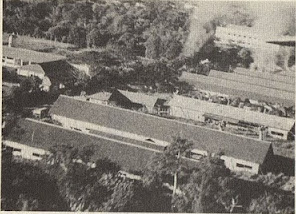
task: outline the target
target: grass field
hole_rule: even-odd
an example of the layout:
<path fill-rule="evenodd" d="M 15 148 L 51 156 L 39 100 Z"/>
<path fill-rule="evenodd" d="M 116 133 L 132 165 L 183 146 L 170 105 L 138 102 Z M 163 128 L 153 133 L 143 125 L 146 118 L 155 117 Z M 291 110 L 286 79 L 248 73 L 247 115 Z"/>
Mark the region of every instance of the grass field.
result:
<path fill-rule="evenodd" d="M 28 36 L 20 35 L 19 34 L 15 40 L 15 47 L 23 48 L 28 49 L 39 51 L 51 51 L 51 50 L 56 48 L 60 49 L 64 49 L 75 48 L 75 46 L 71 44 L 67 43 L 57 42 L 49 40 L 36 38 Z M 3 32 L 2 37 L 3 35 L 2 39 L 3 43 L 7 43 L 8 42 L 9 34 Z"/>

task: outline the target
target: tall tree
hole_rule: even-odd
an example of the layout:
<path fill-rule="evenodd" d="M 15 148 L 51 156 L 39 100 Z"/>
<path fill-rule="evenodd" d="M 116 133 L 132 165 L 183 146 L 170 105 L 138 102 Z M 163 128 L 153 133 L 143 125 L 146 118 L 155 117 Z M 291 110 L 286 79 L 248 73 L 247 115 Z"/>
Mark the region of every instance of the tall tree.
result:
<path fill-rule="evenodd" d="M 93 163 L 92 164 L 94 147 L 86 147 L 80 150 L 74 147 L 67 145 L 60 145 L 51 149 L 51 154 L 43 160 L 51 165 L 45 164 L 45 170 L 51 175 L 56 177 L 61 195 L 66 199 L 71 211 L 99 211 L 105 202 L 110 198 L 118 178 L 117 174 L 120 169 L 118 165 L 107 159 L 100 159 Z"/>
<path fill-rule="evenodd" d="M 235 182 L 230 177 L 230 172 L 218 158 L 205 157 L 197 165 L 197 169 L 192 172 L 188 183 L 182 186 L 180 190 L 184 193 L 174 198 L 173 203 L 173 207 L 175 211 L 184 212 L 204 212 L 208 213 L 215 212 L 229 212 L 233 210 L 236 205 L 237 207 L 238 200 L 236 191 L 234 189 Z"/>
<path fill-rule="evenodd" d="M 28 211 L 32 210 L 37 211 L 64 211 L 68 210 L 67 204 L 60 194 L 55 179 L 45 172 L 31 162 L 19 161 L 12 159 L 12 150 L 8 147 L 2 151 L 2 163 L 1 172 L 2 176 L 1 185 L 1 204 L 2 210 L 13 211 Z"/>
<path fill-rule="evenodd" d="M 147 171 L 144 177 L 144 181 L 147 185 L 156 184 L 159 186 L 165 181 L 165 177 L 169 176 L 173 176 L 173 195 L 175 195 L 177 190 L 178 182 L 178 178 L 185 175 L 187 167 L 187 165 L 183 158 L 189 154 L 191 150 L 192 143 L 189 142 L 185 139 L 179 136 L 178 137 L 174 137 L 173 141 L 166 149 L 163 153 L 154 157 L 151 163 L 147 167 Z"/>

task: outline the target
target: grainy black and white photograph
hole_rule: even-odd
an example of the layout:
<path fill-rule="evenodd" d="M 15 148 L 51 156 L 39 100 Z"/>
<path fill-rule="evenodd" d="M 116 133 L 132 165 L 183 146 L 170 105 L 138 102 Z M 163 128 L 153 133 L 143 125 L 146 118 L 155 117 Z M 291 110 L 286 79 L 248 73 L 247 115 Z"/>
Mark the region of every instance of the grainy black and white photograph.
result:
<path fill-rule="evenodd" d="M 1 164 L 1 211 L 136 212 L 183 213 L 295 213 L 295 14 L 295 1 L 234 1 L 158 0 L 2 0 L 2 141 Z"/>

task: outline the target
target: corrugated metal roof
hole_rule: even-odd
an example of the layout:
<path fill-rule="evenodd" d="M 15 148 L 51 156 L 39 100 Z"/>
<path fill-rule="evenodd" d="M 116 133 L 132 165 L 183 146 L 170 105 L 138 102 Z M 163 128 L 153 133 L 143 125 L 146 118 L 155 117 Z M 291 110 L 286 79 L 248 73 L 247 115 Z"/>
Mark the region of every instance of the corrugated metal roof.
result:
<path fill-rule="evenodd" d="M 9 57 L 14 58 L 21 59 L 25 61 L 30 61 L 36 63 L 42 63 L 55 61 L 64 60 L 66 59 L 66 57 L 58 55 L 56 55 L 48 53 L 39 52 L 31 50 L 19 48 L 4 46 L 2 48 L 4 57 Z"/>
<path fill-rule="evenodd" d="M 284 82 L 286 83 L 295 85 L 295 72 L 282 72 L 274 73 L 262 72 L 254 71 L 247 69 L 239 67 L 237 67 L 234 72 L 237 74 L 243 75 L 246 76 L 251 76 L 260 78 L 264 79 L 268 79 L 279 82 Z M 280 75 L 283 73 L 289 73 L 289 75 Z"/>
<path fill-rule="evenodd" d="M 282 117 L 279 117 L 274 115 L 270 115 L 258 112 L 239 108 L 227 105 L 218 104 L 187 97 L 176 95 L 168 102 L 168 106 L 173 106 L 178 107 L 184 109 L 188 109 L 205 113 L 213 114 L 225 117 L 231 119 L 262 125 L 283 130 L 290 131 L 295 123 L 294 119 Z"/>
<path fill-rule="evenodd" d="M 256 85 L 279 90 L 284 91 L 289 91 L 295 93 L 295 85 L 287 83 L 277 81 L 268 79 L 263 79 L 258 77 L 252 76 L 245 76 L 235 73 L 229 73 L 213 70 L 211 70 L 209 74 L 210 77 L 213 77 L 223 79 L 230 80 L 238 82 L 245 83 L 252 85 Z"/>
<path fill-rule="evenodd" d="M 60 115 L 64 117 L 96 124 L 102 126 L 136 134 L 150 138 L 164 141 L 171 142 L 173 136 L 181 135 L 185 138 L 194 143 L 194 148 L 215 153 L 223 152 L 225 156 L 236 158 L 261 164 L 263 163 L 271 143 L 260 141 L 256 139 L 247 138 L 214 130 L 173 120 L 162 118 L 124 109 L 82 101 L 76 100 L 67 96 L 61 95 L 50 110 L 50 114 Z"/>
<path fill-rule="evenodd" d="M 294 105 L 295 101 L 295 93 L 277 90 L 277 89 L 266 88 L 266 87 L 252 85 L 229 80 L 221 79 L 213 77 L 199 75 L 186 72 L 183 72 L 182 77 L 181 75 L 180 80 L 185 81 L 193 85 L 197 88 L 210 91 L 217 92 L 230 95 L 237 96 L 243 99 L 248 98 L 248 99 L 259 100 L 273 103 L 278 102 L 290 106 Z"/>

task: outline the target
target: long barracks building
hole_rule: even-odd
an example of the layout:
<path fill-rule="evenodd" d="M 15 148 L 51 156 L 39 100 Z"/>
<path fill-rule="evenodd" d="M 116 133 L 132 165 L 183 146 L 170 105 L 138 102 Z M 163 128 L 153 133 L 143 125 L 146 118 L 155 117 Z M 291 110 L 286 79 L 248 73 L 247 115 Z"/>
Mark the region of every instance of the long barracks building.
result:
<path fill-rule="evenodd" d="M 192 157 L 198 159 L 203 155 L 222 154 L 221 159 L 223 159 L 227 167 L 235 171 L 248 171 L 252 173 L 258 173 L 267 170 L 272 161 L 273 151 L 271 143 L 243 137 L 198 126 L 184 123 L 174 120 L 159 117 L 119 108 L 106 105 L 97 104 L 86 101 L 77 100 L 67 96 L 61 95 L 50 110 L 50 114 L 53 120 L 60 122 L 64 128 L 78 130 L 85 133 L 97 133 L 101 135 L 111 135 L 139 142 L 148 142 L 152 145 L 163 147 L 167 146 L 172 141 L 174 136 L 180 135 L 193 143 Z"/>

